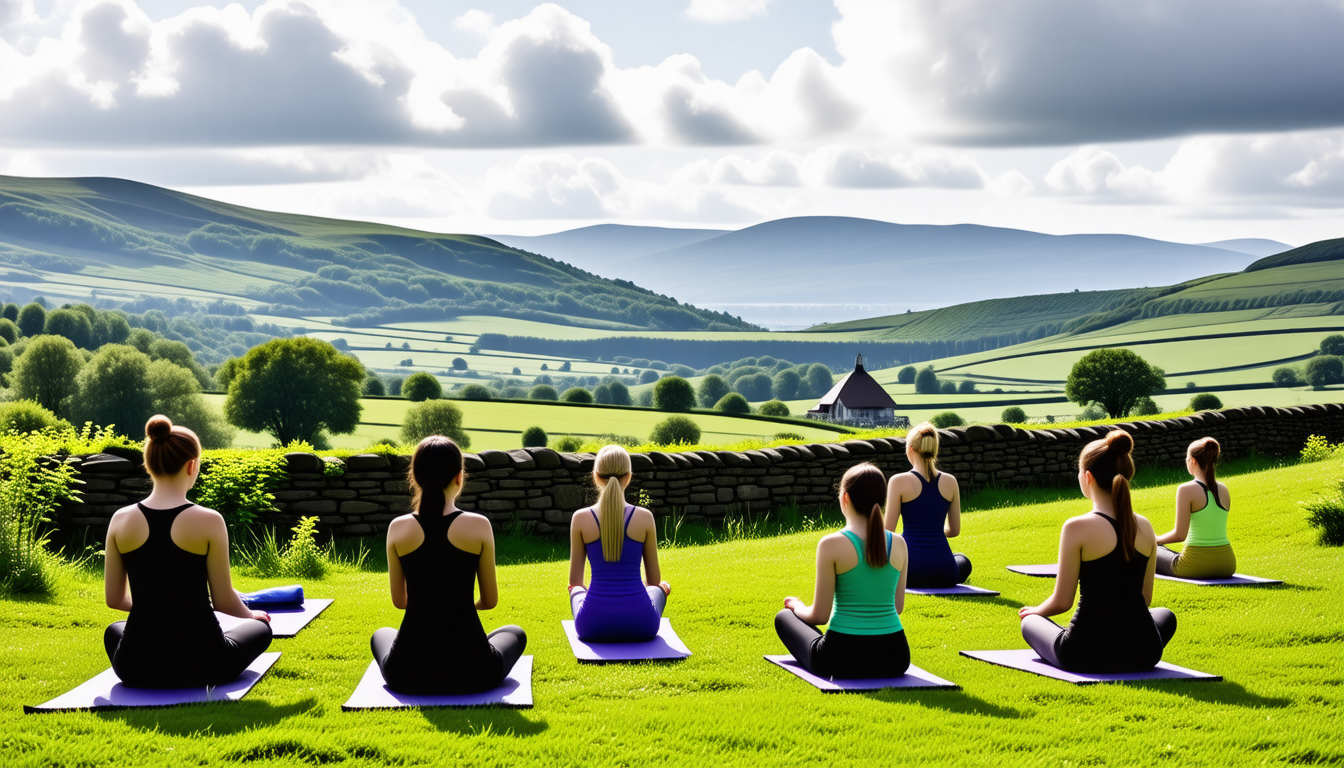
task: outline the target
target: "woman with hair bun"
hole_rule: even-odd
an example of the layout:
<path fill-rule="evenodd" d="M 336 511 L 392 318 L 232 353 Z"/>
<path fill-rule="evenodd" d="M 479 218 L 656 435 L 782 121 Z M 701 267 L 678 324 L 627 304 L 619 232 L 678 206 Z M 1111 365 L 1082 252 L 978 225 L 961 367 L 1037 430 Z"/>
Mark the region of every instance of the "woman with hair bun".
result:
<path fill-rule="evenodd" d="M 777 634 L 797 662 L 812 673 L 827 678 L 854 679 L 903 676 L 910 664 L 910 651 L 899 614 L 903 611 L 906 582 L 906 546 L 902 538 L 884 530 L 882 502 L 887 487 L 881 471 L 871 463 L 863 463 L 850 468 L 841 479 L 839 500 L 846 524 L 843 530 L 823 537 L 817 547 L 814 601 L 810 607 L 794 596 L 784 598 L 785 608 L 775 616 Z M 817 627 L 821 624 L 829 624 L 824 635 Z"/>
<path fill-rule="evenodd" d="M 406 611 L 399 631 L 385 626 L 373 633 L 370 647 L 388 688 L 399 693 L 422 695 L 448 695 L 484 692 L 499 686 L 522 656 L 528 640 L 522 628 L 509 624 L 486 635 L 477 612 L 494 608 L 498 603 L 493 532 L 490 521 L 482 515 L 457 509 L 455 502 L 465 481 L 464 457 L 458 445 L 446 436 L 434 435 L 424 438 L 414 449 L 408 479 L 413 493 L 412 504 L 416 511 L 396 518 L 389 526 L 386 544 L 391 597 L 395 607 Z M 480 598 L 474 598 L 478 583 Z"/>
<path fill-rule="evenodd" d="M 600 491 L 598 501 L 594 506 L 576 511 L 571 520 L 570 602 L 576 631 L 581 640 L 595 642 L 637 642 L 651 640 L 658 632 L 670 587 L 661 577 L 657 554 L 657 534 L 655 521 L 650 510 L 626 503 L 624 493 L 632 479 L 631 459 L 627 451 L 619 445 L 607 445 L 596 455 L 593 478 Z M 592 580 L 588 588 L 584 586 L 585 561 L 592 569 Z M 641 561 L 645 578 L 639 578 Z"/>
<path fill-rule="evenodd" d="M 938 430 L 930 423 L 924 422 L 911 429 L 906 438 L 906 455 L 913 468 L 908 472 L 895 475 L 889 480 L 886 498 L 886 530 L 895 531 L 898 520 L 905 516 L 902 537 L 908 548 L 907 586 L 911 588 L 945 588 L 966 582 L 973 570 L 967 555 L 952 552 L 948 540 L 958 536 L 961 528 L 959 487 L 955 477 L 945 472 L 937 473 L 935 463 L 939 448 Z"/>
<path fill-rule="evenodd" d="M 1117 673 L 1146 671 L 1156 666 L 1176 629 L 1176 618 L 1168 608 L 1151 609 L 1157 543 L 1150 521 L 1132 511 L 1129 485 L 1134 473 L 1132 436 L 1114 429 L 1105 438 L 1088 444 L 1080 456 L 1079 484 L 1083 494 L 1093 502 L 1092 512 L 1066 520 L 1061 533 L 1055 589 L 1050 598 L 1038 606 L 1019 609 L 1023 637 L 1041 659 L 1054 666 L 1072 672 Z M 1075 590 L 1079 593 L 1078 606 L 1068 627 L 1063 629 L 1046 617 L 1062 614 L 1072 606 Z"/>
<path fill-rule="evenodd" d="M 1157 538 L 1157 573 L 1187 579 L 1219 579 L 1232 577 L 1236 570 L 1236 558 L 1227 534 L 1227 522 L 1231 505 L 1230 490 L 1215 478 L 1215 469 L 1220 453 L 1220 445 L 1214 438 L 1208 437 L 1192 442 L 1187 451 L 1186 469 L 1194 479 L 1177 487 L 1175 528 Z M 1183 549 L 1178 553 L 1168 549 L 1165 545 L 1184 540 Z"/>
<path fill-rule="evenodd" d="M 268 613 L 248 609 L 232 586 L 229 568 L 229 541 L 225 521 L 218 512 L 194 504 L 185 498 L 199 475 L 201 447 L 196 434 L 159 414 L 147 421 L 144 463 L 154 486 L 145 501 L 116 511 L 110 522 L 105 547 L 105 599 L 109 608 L 130 612 L 126 620 L 113 623 L 104 633 L 105 649 L 118 678 L 130 688 L 178 688 L 221 685 L 237 678 L 270 644 L 272 637 Z M 214 611 L 245 619 L 239 624 L 223 632 Z"/>

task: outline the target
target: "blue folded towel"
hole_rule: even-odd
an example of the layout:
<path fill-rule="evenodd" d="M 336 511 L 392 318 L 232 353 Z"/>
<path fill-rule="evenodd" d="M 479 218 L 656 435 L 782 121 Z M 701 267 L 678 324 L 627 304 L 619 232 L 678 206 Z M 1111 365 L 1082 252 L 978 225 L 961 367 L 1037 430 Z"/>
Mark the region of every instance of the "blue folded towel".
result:
<path fill-rule="evenodd" d="M 301 606 L 304 601 L 303 589 L 301 585 L 291 585 L 265 589 L 255 592 L 241 595 L 244 604 L 250 608 L 256 609 L 268 607 L 282 607 Z"/>

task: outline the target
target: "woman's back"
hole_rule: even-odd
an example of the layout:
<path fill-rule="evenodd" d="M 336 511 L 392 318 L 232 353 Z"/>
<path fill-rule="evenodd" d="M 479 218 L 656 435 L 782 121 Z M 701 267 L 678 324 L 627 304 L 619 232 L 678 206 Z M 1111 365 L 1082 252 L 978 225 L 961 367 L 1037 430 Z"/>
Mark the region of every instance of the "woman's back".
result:
<path fill-rule="evenodd" d="M 1225 489 L 1218 487 L 1212 488 L 1201 481 L 1195 480 L 1196 485 L 1203 491 L 1206 497 L 1205 506 L 1201 509 L 1192 511 L 1190 515 L 1189 528 L 1185 542 L 1186 546 L 1214 547 L 1227 545 L 1231 542 L 1227 534 L 1227 525 L 1229 514 L 1227 507 L 1231 504 L 1220 500 L 1220 494 L 1226 496 Z"/>
<path fill-rule="evenodd" d="M 1149 612 L 1143 590 L 1150 556 L 1137 551 L 1126 562 L 1119 539 L 1121 528 L 1117 521 L 1101 513 L 1092 513 L 1107 521 L 1115 531 L 1115 546 L 1100 558 L 1080 561 L 1078 604 L 1059 650 L 1061 662 L 1075 671 L 1140 671 L 1152 668 L 1161 658 L 1163 643 Z"/>
<path fill-rule="evenodd" d="M 858 565 L 844 572 L 837 572 L 833 606 L 829 630 L 856 635 L 877 635 L 901 631 L 902 625 L 895 607 L 894 599 L 901 572 L 891 561 L 880 566 L 869 565 L 864 558 L 864 542 L 859 536 L 845 529 L 842 533 L 853 546 L 858 557 Z M 891 553 L 893 533 L 884 531 L 889 559 Z"/>
<path fill-rule="evenodd" d="M 908 587 L 947 587 L 959 582 L 959 570 L 944 529 L 951 502 L 940 493 L 939 486 L 943 472 L 928 480 L 917 470 L 912 470 L 907 474 L 917 479 L 920 484 L 920 493 L 914 500 L 901 502 L 902 536 L 909 548 Z"/>
<path fill-rule="evenodd" d="M 637 508 L 632 505 L 625 505 L 623 527 L 624 536 L 619 560 L 611 561 L 605 559 L 600 536 L 584 544 L 591 575 L 590 584 L 575 615 L 575 629 L 581 639 L 600 638 L 607 641 L 641 640 L 650 638 L 658 632 L 662 612 L 650 601 L 649 591 L 640 575 L 646 543 L 629 536 L 629 528 Z M 602 528 L 595 510 L 588 509 L 598 531 Z"/>

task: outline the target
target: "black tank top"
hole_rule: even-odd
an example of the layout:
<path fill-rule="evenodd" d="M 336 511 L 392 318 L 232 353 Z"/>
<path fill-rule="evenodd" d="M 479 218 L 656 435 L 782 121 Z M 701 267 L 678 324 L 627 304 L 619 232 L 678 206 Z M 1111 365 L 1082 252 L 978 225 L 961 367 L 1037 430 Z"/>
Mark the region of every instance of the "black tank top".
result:
<path fill-rule="evenodd" d="M 209 590 L 205 555 L 188 552 L 174 543 L 171 537 L 173 524 L 181 512 L 194 506 L 189 504 L 167 510 L 151 509 L 140 503 L 139 508 L 148 523 L 149 534 L 143 545 L 121 555 L 130 585 L 132 605 L 117 653 L 119 659 L 154 670 L 154 677 L 184 685 L 193 684 L 184 681 L 202 668 L 201 657 L 212 658 L 226 648 L 220 625 L 214 615 Z M 134 681 L 142 684 L 156 681 Z"/>
<path fill-rule="evenodd" d="M 425 540 L 418 548 L 400 558 L 406 582 L 407 606 L 399 632 L 384 664 L 385 675 L 403 680 L 418 680 L 417 689 L 405 692 L 450 693 L 488 689 L 498 683 L 502 661 L 488 641 L 475 607 L 475 587 L 480 556 L 457 548 L 447 538 L 448 529 L 463 512 L 459 510 L 448 515 L 412 516 L 422 528 Z"/>
<path fill-rule="evenodd" d="M 1149 556 L 1136 552 L 1131 560 L 1124 560 L 1119 522 L 1098 512 L 1093 512 L 1110 523 L 1116 534 L 1117 544 L 1108 554 L 1094 560 L 1081 562 L 1079 573 L 1079 602 L 1069 626 L 1057 641 L 1057 653 L 1066 668 L 1077 671 L 1106 672 L 1140 671 L 1152 668 L 1161 658 L 1162 642 L 1147 607 L 1142 590 Z"/>

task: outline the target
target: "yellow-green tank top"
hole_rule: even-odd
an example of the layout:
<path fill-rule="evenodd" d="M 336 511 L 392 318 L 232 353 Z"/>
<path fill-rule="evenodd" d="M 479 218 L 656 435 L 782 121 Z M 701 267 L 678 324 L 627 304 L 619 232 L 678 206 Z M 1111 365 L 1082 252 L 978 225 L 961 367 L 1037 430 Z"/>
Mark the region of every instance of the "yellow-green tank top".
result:
<path fill-rule="evenodd" d="M 1222 508 L 1218 500 L 1216 488 L 1210 488 L 1202 483 L 1198 484 L 1206 491 L 1207 499 L 1205 507 L 1199 511 L 1191 513 L 1188 533 L 1184 543 L 1188 546 L 1210 547 L 1229 545 L 1230 541 L 1227 534 L 1228 511 Z"/>

